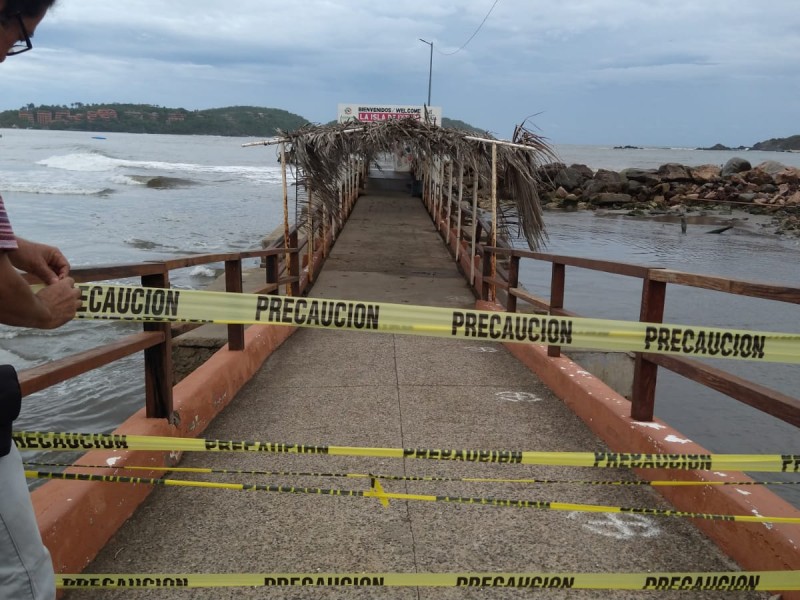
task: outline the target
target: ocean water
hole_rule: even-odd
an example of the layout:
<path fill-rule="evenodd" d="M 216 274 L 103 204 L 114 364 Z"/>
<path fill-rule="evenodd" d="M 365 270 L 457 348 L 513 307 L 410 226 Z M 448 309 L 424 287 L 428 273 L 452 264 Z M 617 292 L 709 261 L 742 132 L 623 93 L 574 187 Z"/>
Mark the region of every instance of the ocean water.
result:
<path fill-rule="evenodd" d="M 116 263 L 135 263 L 184 255 L 241 250 L 260 246 L 260 240 L 283 222 L 281 177 L 275 147 L 241 147 L 248 139 L 223 137 L 110 134 L 96 140 L 91 133 L 1 130 L 0 188 L 17 235 L 59 246 L 75 267 Z M 706 235 L 708 225 L 691 221 L 686 236 L 675 222 L 637 219 L 617 215 L 548 212 L 545 217 L 549 238 L 543 251 L 668 267 L 689 271 L 798 286 L 800 241 L 759 232 L 758 227 L 737 227 L 721 235 Z M 661 370 L 655 413 L 691 438 L 717 452 L 766 452 L 799 453 L 797 429 Z M 93 432 L 109 431 L 144 405 L 142 358 L 133 356 L 26 398 L 17 429 Z M 666 322 L 775 331 L 800 331 L 798 307 L 683 289 L 668 290 Z M 0 327 L 0 360 L 22 370 L 140 330 L 136 324 L 75 322 L 53 332 Z M 654 168 L 670 161 L 689 165 L 722 164 L 733 156 L 741 156 L 756 164 L 769 159 L 800 167 L 800 154 L 790 153 L 700 151 L 683 149 L 616 150 L 609 147 L 564 145 L 555 148 L 562 161 L 618 170 L 629 167 Z M 637 319 L 641 285 L 638 280 L 603 276 L 571 268 L 567 270 L 566 307 L 587 316 Z M 717 361 L 718 366 L 796 397 L 800 379 L 797 366 Z M 222 264 L 182 270 L 171 277 L 177 287 L 202 288 L 221 272 Z M 524 286 L 544 296 L 550 267 L 525 265 L 521 274 Z M 800 505 L 800 494 L 786 486 L 779 491 Z"/>
<path fill-rule="evenodd" d="M 0 161 L 0 189 L 17 235 L 59 246 L 74 267 L 96 265 L 134 263 L 180 256 L 259 248 L 261 240 L 283 222 L 281 174 L 274 147 L 243 148 L 244 138 L 109 134 L 99 140 L 85 132 L 51 132 L 31 130 L 2 130 Z M 140 356 L 133 356 L 26 398 L 16 428 L 63 431 L 109 431 L 143 406 L 143 379 Z M 87 349 L 140 329 L 137 325 L 72 322 L 54 332 L 0 327 L 0 360 L 21 369 Z M 225 268 L 221 263 L 172 272 L 173 286 L 202 289 Z"/>

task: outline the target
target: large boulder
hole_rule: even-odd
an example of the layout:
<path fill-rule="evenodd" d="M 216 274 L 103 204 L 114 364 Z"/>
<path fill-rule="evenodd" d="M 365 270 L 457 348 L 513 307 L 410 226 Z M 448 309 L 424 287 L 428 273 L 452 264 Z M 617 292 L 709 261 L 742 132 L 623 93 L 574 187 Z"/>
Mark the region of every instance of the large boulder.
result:
<path fill-rule="evenodd" d="M 591 170 L 588 177 L 581 171 L 572 167 L 569 167 L 559 170 L 554 179 L 554 185 L 562 187 L 566 190 L 571 191 L 578 189 L 580 189 L 586 180 L 591 178 Z"/>
<path fill-rule="evenodd" d="M 765 172 L 773 176 L 778 173 L 786 169 L 787 167 L 781 163 L 777 161 L 772 160 L 768 160 L 761 163 L 754 168 L 764 172 Z"/>
<path fill-rule="evenodd" d="M 721 168 L 715 165 L 706 164 L 691 168 L 688 170 L 693 181 L 698 184 L 702 184 L 718 182 L 720 180 Z"/>
<path fill-rule="evenodd" d="M 554 189 L 559 186 L 554 183 L 555 179 L 559 172 L 567 167 L 564 163 L 557 162 L 541 165 L 538 169 L 538 173 L 544 183 L 552 185 Z"/>
<path fill-rule="evenodd" d="M 773 183 L 773 176 L 768 172 L 758 167 L 754 168 L 741 174 L 746 182 L 759 185 L 765 185 Z"/>
<path fill-rule="evenodd" d="M 585 179 L 589 179 L 594 176 L 594 172 L 591 168 L 584 164 L 573 164 L 568 168 L 578 171 Z"/>
<path fill-rule="evenodd" d="M 649 169 L 627 168 L 620 172 L 628 181 L 636 181 L 645 185 L 654 185 L 659 184 L 660 180 L 655 169 Z"/>
<path fill-rule="evenodd" d="M 741 172 L 748 171 L 752 169 L 751 163 L 745 159 L 738 157 L 733 157 L 726 162 L 722 169 L 721 174 L 724 178 Z"/>
<path fill-rule="evenodd" d="M 786 184 L 797 185 L 800 181 L 800 169 L 793 167 L 785 167 L 784 169 L 774 174 L 773 179 L 776 184 Z"/>
<path fill-rule="evenodd" d="M 625 179 L 619 172 L 603 169 L 599 169 L 592 180 L 587 181 L 583 186 L 585 193 L 590 196 L 602 193 L 618 193 L 622 192 L 625 185 Z"/>
<path fill-rule="evenodd" d="M 656 173 L 662 181 L 690 181 L 692 178 L 689 171 L 689 168 L 683 165 L 676 163 L 668 163 L 660 166 Z"/>

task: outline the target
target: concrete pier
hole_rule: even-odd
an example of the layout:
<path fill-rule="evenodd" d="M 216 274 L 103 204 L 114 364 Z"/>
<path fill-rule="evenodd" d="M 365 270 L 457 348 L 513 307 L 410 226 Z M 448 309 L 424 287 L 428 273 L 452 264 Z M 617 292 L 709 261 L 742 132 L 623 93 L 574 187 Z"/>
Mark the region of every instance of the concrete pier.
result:
<path fill-rule="evenodd" d="M 701 572 L 737 570 L 736 566 L 685 518 L 489 507 L 448 502 L 391 501 L 387 508 L 374 498 L 168 487 L 157 488 L 84 573 L 344 573 L 537 572 L 558 573 Z M 201 436 L 207 438 L 361 447 L 591 451 L 607 448 L 545 385 L 502 346 L 478 341 L 454 341 L 412 336 L 299 329 L 279 349 Z M 318 297 L 471 308 L 476 302 L 419 199 L 371 186 L 358 201 L 311 293 Z M 345 474 L 382 474 L 411 477 L 630 481 L 633 476 L 629 471 L 338 456 L 217 453 L 186 453 L 180 466 L 286 472 Z M 531 484 L 496 482 L 382 480 L 386 492 L 458 497 L 518 499 L 631 507 L 669 508 L 649 487 L 566 483 Z M 184 590 L 119 590 L 69 592 L 68 598 L 118 599 L 191 598 L 361 598 L 402 599 L 521 598 L 522 589 L 374 588 L 259 588 Z M 205 475 L 176 473 L 171 478 L 368 491 L 369 478 L 330 476 Z M 547 598 L 641 598 L 643 592 L 555 590 L 544 591 Z M 669 598 L 730 599 L 730 592 L 669 592 Z M 736 598 L 767 598 L 769 594 L 737 591 Z"/>

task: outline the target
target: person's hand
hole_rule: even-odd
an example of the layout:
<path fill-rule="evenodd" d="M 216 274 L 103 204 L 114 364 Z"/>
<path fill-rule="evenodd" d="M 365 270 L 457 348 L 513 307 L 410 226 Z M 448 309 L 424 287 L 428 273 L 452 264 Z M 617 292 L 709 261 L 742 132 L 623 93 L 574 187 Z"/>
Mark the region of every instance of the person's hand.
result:
<path fill-rule="evenodd" d="M 36 276 L 49 286 L 55 284 L 69 275 L 70 265 L 68 261 L 58 248 L 51 246 L 17 238 L 18 249 L 7 253 L 14 267 Z"/>
<path fill-rule="evenodd" d="M 36 297 L 45 310 L 42 318 L 42 322 L 39 326 L 44 329 L 54 329 L 73 319 L 82 302 L 80 289 L 76 288 L 72 278 L 66 277 L 42 288 L 36 293 Z"/>

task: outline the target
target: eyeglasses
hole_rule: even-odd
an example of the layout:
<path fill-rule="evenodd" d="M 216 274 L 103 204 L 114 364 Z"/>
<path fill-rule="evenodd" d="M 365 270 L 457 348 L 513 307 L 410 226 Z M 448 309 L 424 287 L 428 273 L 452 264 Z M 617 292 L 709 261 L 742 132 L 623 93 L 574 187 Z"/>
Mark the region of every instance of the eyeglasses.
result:
<path fill-rule="evenodd" d="M 31 50 L 33 46 L 29 35 L 21 14 L 17 12 L 16 17 L 24 39 L 16 42 L 7 52 L 7 56 L 10 56 L 18 54 Z"/>

